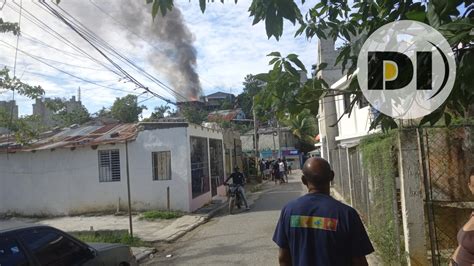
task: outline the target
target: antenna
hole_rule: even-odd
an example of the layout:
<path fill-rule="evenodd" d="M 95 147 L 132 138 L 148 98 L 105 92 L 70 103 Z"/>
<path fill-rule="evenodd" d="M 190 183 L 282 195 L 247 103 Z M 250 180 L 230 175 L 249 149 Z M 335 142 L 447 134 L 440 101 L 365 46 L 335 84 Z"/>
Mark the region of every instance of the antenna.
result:
<path fill-rule="evenodd" d="M 78 101 L 81 102 L 81 89 L 79 85 L 78 90 Z"/>

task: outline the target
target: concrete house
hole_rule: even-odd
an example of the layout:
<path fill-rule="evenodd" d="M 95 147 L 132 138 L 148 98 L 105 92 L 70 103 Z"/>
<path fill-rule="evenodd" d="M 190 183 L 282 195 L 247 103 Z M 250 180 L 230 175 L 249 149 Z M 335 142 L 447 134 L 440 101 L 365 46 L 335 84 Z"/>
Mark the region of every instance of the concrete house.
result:
<path fill-rule="evenodd" d="M 259 159 L 260 158 L 268 160 L 271 159 L 283 158 L 283 157 L 293 164 L 293 169 L 299 169 L 302 159 L 302 154 L 296 147 L 298 143 L 297 139 L 291 132 L 290 128 L 286 127 L 277 128 L 271 127 L 264 128 L 258 128 Z M 254 154 L 254 131 L 249 131 L 241 136 L 243 153 Z"/>
<path fill-rule="evenodd" d="M 94 125 L 70 128 L 45 134 L 38 140 L 26 146 L 6 142 L 0 138 L 0 213 L 14 213 L 26 215 L 69 215 L 101 211 L 127 210 L 127 174 L 130 180 L 132 209 L 137 210 L 166 209 L 169 203 L 171 209 L 193 212 L 216 197 L 225 195 L 225 188 L 222 184 L 225 174 L 223 132 L 183 122 L 157 122 L 151 123 Z"/>

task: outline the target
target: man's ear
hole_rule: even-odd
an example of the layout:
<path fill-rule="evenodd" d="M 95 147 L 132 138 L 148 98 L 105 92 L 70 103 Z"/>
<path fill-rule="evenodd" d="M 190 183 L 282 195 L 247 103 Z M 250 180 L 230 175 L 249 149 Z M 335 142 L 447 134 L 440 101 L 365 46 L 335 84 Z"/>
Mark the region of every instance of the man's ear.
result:
<path fill-rule="evenodd" d="M 333 172 L 331 169 L 329 179 L 331 183 L 333 180 L 335 175 L 334 170 Z"/>
<path fill-rule="evenodd" d="M 305 176 L 303 175 L 302 174 L 301 179 L 302 183 L 306 186 L 307 186 L 307 180 Z"/>

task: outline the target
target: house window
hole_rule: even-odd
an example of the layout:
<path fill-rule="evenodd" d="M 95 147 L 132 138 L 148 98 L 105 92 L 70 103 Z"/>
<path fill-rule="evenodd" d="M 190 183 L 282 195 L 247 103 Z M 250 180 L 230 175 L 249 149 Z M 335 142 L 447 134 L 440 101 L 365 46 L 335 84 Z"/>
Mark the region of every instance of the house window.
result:
<path fill-rule="evenodd" d="M 160 152 L 152 152 L 153 177 L 153 180 L 171 180 L 171 152 L 169 151 L 162 151 Z"/>
<path fill-rule="evenodd" d="M 99 167 L 99 182 L 107 182 L 120 181 L 120 160 L 119 149 L 113 150 L 104 150 L 98 151 Z"/>

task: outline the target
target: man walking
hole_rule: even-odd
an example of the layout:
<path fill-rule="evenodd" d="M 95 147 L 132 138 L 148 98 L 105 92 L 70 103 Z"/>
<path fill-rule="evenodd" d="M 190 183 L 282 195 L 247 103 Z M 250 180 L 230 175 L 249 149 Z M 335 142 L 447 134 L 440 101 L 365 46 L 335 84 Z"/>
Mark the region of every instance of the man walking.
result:
<path fill-rule="evenodd" d="M 283 208 L 272 240 L 279 246 L 279 259 L 280 265 L 357 265 L 368 265 L 365 256 L 373 252 L 374 250 L 359 216 L 354 209 L 330 197 L 330 182 L 334 179 L 334 174 L 328 162 L 321 158 L 308 158 L 303 167 L 302 183 L 308 188 L 308 193 L 289 203 Z"/>

